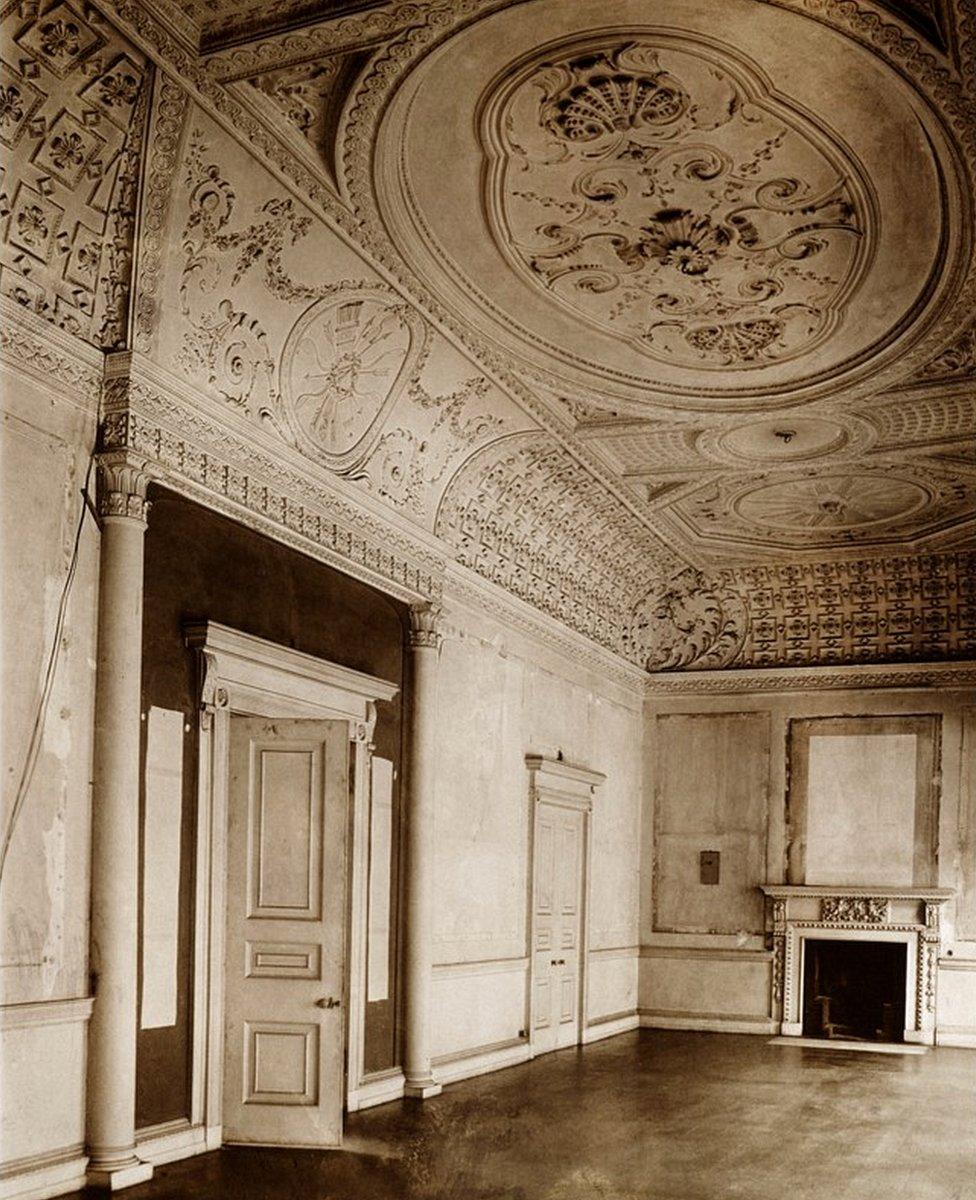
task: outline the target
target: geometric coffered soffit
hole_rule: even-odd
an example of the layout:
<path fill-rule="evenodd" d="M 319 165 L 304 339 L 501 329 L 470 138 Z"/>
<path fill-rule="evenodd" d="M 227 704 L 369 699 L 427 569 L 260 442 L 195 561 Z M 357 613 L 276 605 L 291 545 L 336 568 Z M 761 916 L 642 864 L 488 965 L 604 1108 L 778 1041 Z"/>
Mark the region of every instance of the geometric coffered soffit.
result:
<path fill-rule="evenodd" d="M 0 185 L 0 212 L 4 233 L 0 261 L 0 292 L 95 345 L 110 348 L 122 345 L 125 338 L 141 148 L 149 100 L 150 76 L 145 57 L 84 7 L 63 0 L 46 0 L 40 5 L 8 5 L 2 19 L 3 55 L 0 64 L 0 134 L 5 164 Z"/>

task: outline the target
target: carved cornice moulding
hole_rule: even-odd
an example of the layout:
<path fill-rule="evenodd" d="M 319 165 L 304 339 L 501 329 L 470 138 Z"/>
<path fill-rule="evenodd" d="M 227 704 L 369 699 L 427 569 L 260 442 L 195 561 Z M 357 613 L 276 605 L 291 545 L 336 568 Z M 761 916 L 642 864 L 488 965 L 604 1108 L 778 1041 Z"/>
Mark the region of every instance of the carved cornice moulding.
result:
<path fill-rule="evenodd" d="M 144 458 L 151 478 L 404 601 L 439 598 L 445 562 L 420 538 L 395 527 L 392 516 L 370 514 L 362 497 L 345 497 L 334 482 L 310 471 L 305 461 L 276 442 L 267 447 L 254 427 L 233 428 L 227 412 L 215 417 L 200 407 L 199 398 L 137 353 L 111 355 L 107 361 L 103 397 L 102 450 L 128 450 Z"/>
<path fill-rule="evenodd" d="M 4 296 L 0 296 L 0 360 L 29 377 L 58 396 L 88 411 L 97 410 L 101 394 L 104 353 L 79 338 L 58 328 L 43 318 Z"/>
<path fill-rule="evenodd" d="M 823 668 L 803 667 L 780 669 L 748 669 L 651 673 L 645 679 L 645 695 L 649 699 L 674 695 L 737 695 L 841 690 L 896 689 L 907 691 L 932 689 L 947 690 L 967 690 L 976 686 L 976 660 L 953 662 L 910 663 L 886 665 L 849 665 Z"/>

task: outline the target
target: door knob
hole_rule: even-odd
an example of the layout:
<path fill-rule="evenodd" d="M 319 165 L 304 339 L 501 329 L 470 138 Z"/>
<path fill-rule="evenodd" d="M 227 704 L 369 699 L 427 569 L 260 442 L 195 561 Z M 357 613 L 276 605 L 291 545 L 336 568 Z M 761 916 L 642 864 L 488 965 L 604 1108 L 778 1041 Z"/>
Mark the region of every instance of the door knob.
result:
<path fill-rule="evenodd" d="M 561 965 L 565 965 L 565 959 L 559 959 L 557 960 L 552 960 L 550 965 L 554 966 Z"/>
<path fill-rule="evenodd" d="M 341 1004 L 341 1000 L 331 996 L 323 997 L 315 1001 L 316 1006 L 323 1009 L 333 1009 L 339 1007 Z"/>

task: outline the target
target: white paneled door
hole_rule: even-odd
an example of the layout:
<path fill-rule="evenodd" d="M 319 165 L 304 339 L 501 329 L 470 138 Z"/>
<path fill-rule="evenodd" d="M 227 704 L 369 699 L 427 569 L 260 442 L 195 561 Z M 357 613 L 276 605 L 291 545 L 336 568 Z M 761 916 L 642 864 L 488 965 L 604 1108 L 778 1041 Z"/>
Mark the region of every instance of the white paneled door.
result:
<path fill-rule="evenodd" d="M 580 1013 L 584 843 L 584 814 L 581 810 L 543 802 L 536 804 L 534 847 L 533 899 L 533 947 L 531 1040 L 534 1051 L 540 1053 L 576 1044 L 579 1040 Z"/>
<path fill-rule="evenodd" d="M 345 721 L 293 720 L 235 717 L 231 719 L 228 807 L 228 858 L 223 1136 L 225 1142 L 321 1147 L 339 1145 L 342 1136 L 347 827 L 349 728 Z"/>

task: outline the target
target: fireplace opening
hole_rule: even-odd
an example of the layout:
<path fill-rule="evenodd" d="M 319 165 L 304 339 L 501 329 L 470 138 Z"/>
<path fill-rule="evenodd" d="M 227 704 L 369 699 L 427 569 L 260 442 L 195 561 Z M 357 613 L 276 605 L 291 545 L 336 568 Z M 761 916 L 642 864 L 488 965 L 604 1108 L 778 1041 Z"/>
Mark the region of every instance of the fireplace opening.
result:
<path fill-rule="evenodd" d="M 825 939 L 805 939 L 803 996 L 803 1036 L 836 1039 L 894 1042 L 904 1041 L 905 1007 L 906 944 L 902 942 L 874 942 Z"/>

